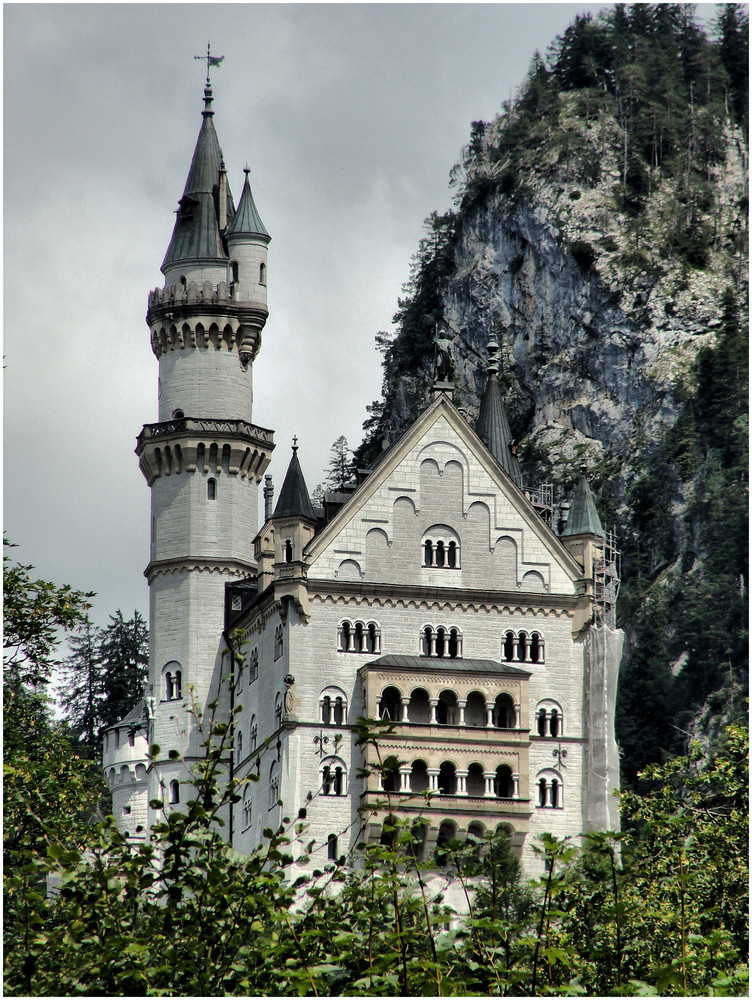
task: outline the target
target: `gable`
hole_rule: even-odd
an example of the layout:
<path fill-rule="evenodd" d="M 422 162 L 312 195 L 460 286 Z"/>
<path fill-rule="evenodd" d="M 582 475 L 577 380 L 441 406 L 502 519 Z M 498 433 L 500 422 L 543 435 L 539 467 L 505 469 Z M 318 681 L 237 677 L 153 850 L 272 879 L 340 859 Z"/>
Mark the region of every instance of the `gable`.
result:
<path fill-rule="evenodd" d="M 510 593 L 575 595 L 580 568 L 449 401 L 443 396 L 420 418 L 328 526 L 308 547 L 308 580 L 333 580 L 383 584 L 501 591 Z"/>

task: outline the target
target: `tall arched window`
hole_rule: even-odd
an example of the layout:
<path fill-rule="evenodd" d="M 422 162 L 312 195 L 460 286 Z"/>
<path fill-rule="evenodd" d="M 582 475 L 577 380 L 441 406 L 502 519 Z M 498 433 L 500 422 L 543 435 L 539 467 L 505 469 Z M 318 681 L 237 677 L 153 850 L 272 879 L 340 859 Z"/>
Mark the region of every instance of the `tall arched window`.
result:
<path fill-rule="evenodd" d="M 242 815 L 242 829 L 245 830 L 250 827 L 252 818 L 252 801 L 249 788 L 245 787 L 243 794 Z"/>
<path fill-rule="evenodd" d="M 179 662 L 172 660 L 167 663 L 162 669 L 164 698 L 169 701 L 172 700 L 178 700 L 182 698 L 182 669 Z"/>
<path fill-rule="evenodd" d="M 276 762 L 273 762 L 270 769 L 269 784 L 269 809 L 271 809 L 278 805 L 279 799 L 279 780 L 278 767 Z"/>
<path fill-rule="evenodd" d="M 334 687 L 328 687 L 321 694 L 319 699 L 320 713 L 320 721 L 325 725 L 341 725 L 346 721 L 347 709 L 347 702 L 344 693 L 340 688 Z"/>
<path fill-rule="evenodd" d="M 293 546 L 291 540 L 285 540 L 284 553 L 284 559 L 285 563 L 291 563 L 293 560 Z"/>
<path fill-rule="evenodd" d="M 207 481 L 207 499 L 211 501 L 216 500 L 216 480 L 213 478 L 209 478 Z"/>
<path fill-rule="evenodd" d="M 179 783 L 177 780 L 171 780 L 169 784 L 169 800 L 171 804 L 177 804 L 180 802 Z"/>
<path fill-rule="evenodd" d="M 239 266 L 238 261 L 234 260 L 231 263 L 232 282 L 239 282 Z"/>
<path fill-rule="evenodd" d="M 236 740 L 237 760 L 238 765 L 243 757 L 243 736 L 242 732 L 239 728 L 236 732 Z"/>
<path fill-rule="evenodd" d="M 329 834 L 327 841 L 327 859 L 336 862 L 338 859 L 338 845 L 337 836 L 334 834 Z"/>
<path fill-rule="evenodd" d="M 264 285 L 266 284 L 266 264 L 262 262 L 259 266 L 259 284 Z"/>

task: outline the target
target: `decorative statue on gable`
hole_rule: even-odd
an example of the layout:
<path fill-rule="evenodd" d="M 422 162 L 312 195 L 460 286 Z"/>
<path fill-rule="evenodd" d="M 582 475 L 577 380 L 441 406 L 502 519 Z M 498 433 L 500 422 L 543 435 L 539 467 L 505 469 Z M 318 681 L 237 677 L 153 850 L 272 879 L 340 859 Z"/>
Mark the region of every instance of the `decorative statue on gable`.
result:
<path fill-rule="evenodd" d="M 450 336 L 450 328 L 444 320 L 437 324 L 435 344 L 435 361 L 434 382 L 439 383 L 449 383 L 453 382 L 455 371 L 453 355 L 453 342 Z"/>

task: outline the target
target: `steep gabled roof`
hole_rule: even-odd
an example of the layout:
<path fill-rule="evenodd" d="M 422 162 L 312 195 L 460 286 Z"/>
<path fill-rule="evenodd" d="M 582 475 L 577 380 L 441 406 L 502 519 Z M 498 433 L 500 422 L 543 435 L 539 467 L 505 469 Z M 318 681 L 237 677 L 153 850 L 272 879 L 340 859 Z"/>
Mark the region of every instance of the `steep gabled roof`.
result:
<path fill-rule="evenodd" d="M 291 517 L 303 517 L 315 521 L 316 519 L 300 464 L 297 455 L 297 445 L 293 445 L 293 452 L 272 518 Z"/>
<path fill-rule="evenodd" d="M 226 231 L 226 236 L 244 235 L 261 237 L 265 242 L 269 242 L 271 238 L 262 221 L 255 204 L 251 190 L 249 179 L 250 170 L 246 167 L 244 171 L 245 175 L 245 182 L 237 210 L 231 222 Z"/>
<path fill-rule="evenodd" d="M 592 492 L 586 479 L 583 474 L 576 486 L 568 518 L 562 536 L 568 536 L 590 534 L 606 537 L 598 514 Z"/>
<path fill-rule="evenodd" d="M 203 119 L 182 197 L 170 243 L 162 265 L 162 270 L 179 262 L 197 259 L 227 259 L 220 230 L 219 218 L 220 174 L 225 173 L 221 150 L 213 122 L 211 86 L 207 85 L 204 94 L 205 109 L 202 113 Z M 226 191 L 226 218 L 231 221 L 235 212 L 232 196 L 227 184 Z"/>

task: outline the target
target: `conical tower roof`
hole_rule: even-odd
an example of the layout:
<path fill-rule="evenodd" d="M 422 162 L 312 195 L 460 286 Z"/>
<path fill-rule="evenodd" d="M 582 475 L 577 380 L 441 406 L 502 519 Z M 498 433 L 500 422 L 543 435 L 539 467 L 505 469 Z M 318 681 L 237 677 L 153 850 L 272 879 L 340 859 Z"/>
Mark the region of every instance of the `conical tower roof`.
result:
<path fill-rule="evenodd" d="M 244 171 L 245 175 L 245 182 L 237 210 L 231 222 L 226 231 L 226 236 L 254 236 L 261 237 L 267 243 L 271 238 L 260 217 L 254 201 L 249 180 L 250 169 L 246 167 Z"/>
<path fill-rule="evenodd" d="M 316 520 L 302 470 L 297 455 L 298 447 L 295 443 L 292 449 L 293 453 L 288 468 L 273 515 L 274 518 L 289 517 L 305 517 L 312 521 Z"/>
<path fill-rule="evenodd" d="M 213 122 L 211 85 L 207 83 L 204 93 L 204 104 L 203 119 L 180 204 L 171 240 L 161 270 L 180 262 L 198 259 L 227 259 L 219 223 L 219 200 L 222 187 L 226 190 L 225 218 L 230 221 L 236 212 L 228 183 L 220 184 L 221 178 L 225 171 L 221 150 Z"/>
<path fill-rule="evenodd" d="M 496 356 L 498 349 L 497 343 L 493 339 L 488 345 L 489 356 L 488 375 L 486 386 L 481 401 L 480 409 L 476 424 L 476 431 L 494 457 L 518 486 L 522 483 L 522 476 L 518 461 L 512 450 L 513 439 L 505 409 L 502 390 L 497 378 L 498 366 Z"/>
<path fill-rule="evenodd" d="M 583 473 L 576 486 L 568 518 L 561 536 L 569 536 L 585 534 L 591 534 L 605 537 L 605 532 L 602 526 L 588 482 Z"/>

